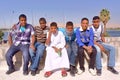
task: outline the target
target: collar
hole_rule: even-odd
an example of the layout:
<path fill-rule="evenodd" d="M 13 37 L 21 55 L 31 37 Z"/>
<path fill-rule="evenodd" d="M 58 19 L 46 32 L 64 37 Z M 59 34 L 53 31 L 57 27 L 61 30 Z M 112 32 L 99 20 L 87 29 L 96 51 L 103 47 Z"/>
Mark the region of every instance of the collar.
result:
<path fill-rule="evenodd" d="M 43 29 L 40 25 L 39 27 L 43 30 L 44 30 L 48 27 L 46 25 Z"/>
<path fill-rule="evenodd" d="M 80 26 L 79 30 L 82 31 L 83 31 L 82 27 Z M 90 30 L 90 27 L 88 27 L 87 30 Z"/>
<path fill-rule="evenodd" d="M 18 25 L 17 23 L 18 29 L 22 28 L 21 27 L 20 22 Z M 26 22 L 25 29 L 27 28 L 27 24 Z"/>

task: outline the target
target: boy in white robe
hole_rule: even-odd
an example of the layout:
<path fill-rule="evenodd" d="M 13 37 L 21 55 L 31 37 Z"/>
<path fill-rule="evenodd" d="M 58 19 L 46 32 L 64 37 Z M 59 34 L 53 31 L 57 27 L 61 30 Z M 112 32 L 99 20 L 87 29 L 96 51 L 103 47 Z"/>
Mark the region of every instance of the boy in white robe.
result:
<path fill-rule="evenodd" d="M 66 69 L 69 69 L 69 61 L 67 53 L 65 46 L 66 42 L 65 44 L 65 38 L 62 32 L 58 31 L 57 23 L 54 22 L 50 24 L 50 30 L 48 34 L 47 35 L 46 45 L 47 45 L 46 49 L 47 55 L 46 53 L 45 67 L 46 68 L 44 68 L 46 72 L 45 72 L 44 76 L 47 77 L 49 77 L 52 73 L 53 70 L 57 69 L 61 69 L 61 74 L 63 77 L 67 76 L 67 72 Z"/>

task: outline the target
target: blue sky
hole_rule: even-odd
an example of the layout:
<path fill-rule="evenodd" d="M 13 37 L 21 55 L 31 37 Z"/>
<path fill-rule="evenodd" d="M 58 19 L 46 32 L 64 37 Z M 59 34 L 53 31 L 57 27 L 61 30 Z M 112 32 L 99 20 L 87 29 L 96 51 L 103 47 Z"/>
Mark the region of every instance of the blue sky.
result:
<path fill-rule="evenodd" d="M 38 22 L 39 18 L 41 17 L 45 17 L 49 23 L 50 22 L 55 21 L 59 23 L 65 23 L 67 21 L 72 21 L 76 24 L 80 23 L 81 18 L 86 17 L 88 17 L 91 23 L 92 16 L 99 15 L 99 12 L 104 8 L 108 9 L 110 11 L 111 15 L 111 19 L 108 24 L 109 25 L 114 25 L 112 24 L 119 25 L 120 17 L 120 0 L 1 0 L 0 5 L 0 28 L 4 27 L 5 28 L 10 28 L 13 24 L 18 22 L 18 16 L 22 13 L 26 14 L 28 18 L 28 22 L 34 25 L 39 25 Z"/>

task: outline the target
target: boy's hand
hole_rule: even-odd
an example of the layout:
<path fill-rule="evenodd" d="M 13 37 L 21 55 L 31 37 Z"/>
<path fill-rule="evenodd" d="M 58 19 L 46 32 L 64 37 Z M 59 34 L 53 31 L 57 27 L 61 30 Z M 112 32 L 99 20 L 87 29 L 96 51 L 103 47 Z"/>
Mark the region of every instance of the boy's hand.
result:
<path fill-rule="evenodd" d="M 92 52 L 92 47 L 91 46 L 87 46 L 87 50 L 88 54 L 91 54 Z"/>
<path fill-rule="evenodd" d="M 54 49 L 56 53 L 62 52 L 61 51 L 62 49 L 61 48 L 59 49 L 53 46 L 52 48 Z"/>
<path fill-rule="evenodd" d="M 15 23 L 12 27 L 12 30 L 16 30 L 16 25 Z"/>
<path fill-rule="evenodd" d="M 35 49 L 34 45 L 31 44 L 30 47 L 33 51 L 37 50 Z"/>
<path fill-rule="evenodd" d="M 106 51 L 104 47 L 100 44 L 98 44 L 98 45 L 101 50 L 101 51 L 105 52 Z"/>
<path fill-rule="evenodd" d="M 66 48 L 68 48 L 70 46 L 66 44 L 65 47 Z"/>
<path fill-rule="evenodd" d="M 59 49 L 53 46 L 52 48 L 54 49 L 57 54 L 59 51 Z"/>
<path fill-rule="evenodd" d="M 49 33 L 50 34 L 52 34 L 52 30 L 50 28 Z"/>

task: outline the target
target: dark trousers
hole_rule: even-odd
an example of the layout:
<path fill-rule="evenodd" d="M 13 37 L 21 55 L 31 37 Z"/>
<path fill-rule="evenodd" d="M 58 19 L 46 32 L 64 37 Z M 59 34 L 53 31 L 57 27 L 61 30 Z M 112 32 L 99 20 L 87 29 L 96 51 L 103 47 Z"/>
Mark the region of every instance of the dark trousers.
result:
<path fill-rule="evenodd" d="M 81 70 L 85 70 L 84 65 L 84 59 L 85 55 L 84 50 L 86 50 L 82 47 L 79 47 L 78 50 L 78 57 L 80 68 Z M 91 54 L 88 54 L 90 58 L 89 64 L 89 68 L 90 68 L 94 69 L 95 65 L 96 55 L 97 52 L 95 47 L 92 47 L 93 49 Z"/>
<path fill-rule="evenodd" d="M 21 51 L 23 55 L 24 64 L 23 69 L 23 71 L 27 71 L 28 70 L 29 58 L 29 45 L 28 44 L 26 45 L 20 44 L 19 46 L 15 46 L 15 45 L 10 46 L 10 47 L 7 52 L 6 54 L 6 58 L 7 64 L 9 67 L 9 69 L 14 69 L 13 60 L 12 59 L 15 54 L 19 51 Z"/>

